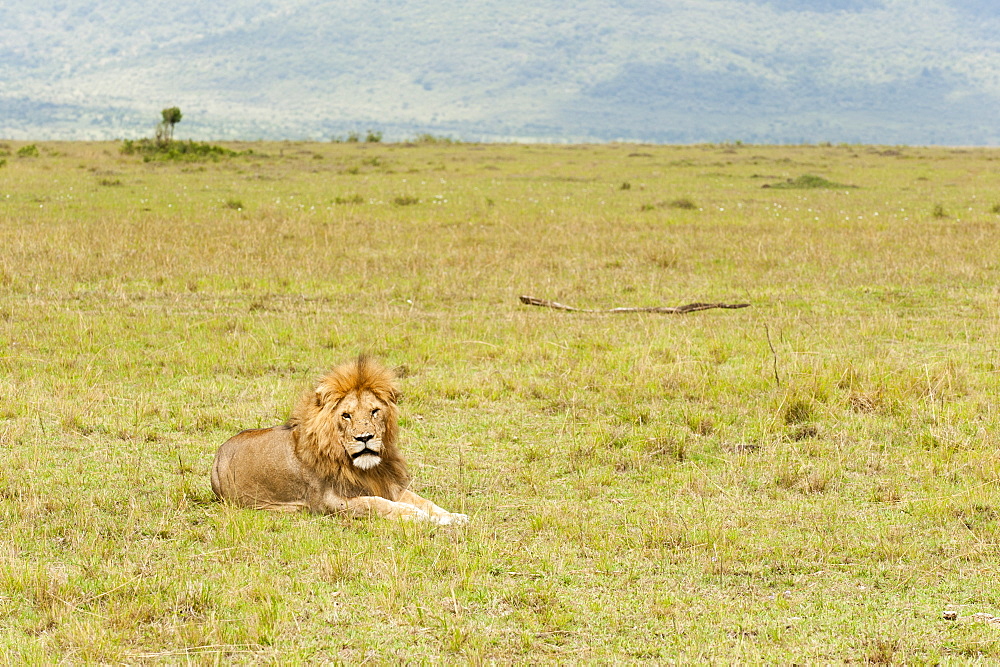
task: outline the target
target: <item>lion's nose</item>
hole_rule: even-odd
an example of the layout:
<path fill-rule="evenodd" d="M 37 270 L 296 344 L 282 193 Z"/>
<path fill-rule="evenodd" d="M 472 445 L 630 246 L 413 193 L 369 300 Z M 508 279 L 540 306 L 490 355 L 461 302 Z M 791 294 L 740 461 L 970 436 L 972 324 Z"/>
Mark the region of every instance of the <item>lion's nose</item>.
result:
<path fill-rule="evenodd" d="M 365 444 L 375 436 L 369 432 L 364 434 L 356 435 L 355 438 L 358 441 Z"/>

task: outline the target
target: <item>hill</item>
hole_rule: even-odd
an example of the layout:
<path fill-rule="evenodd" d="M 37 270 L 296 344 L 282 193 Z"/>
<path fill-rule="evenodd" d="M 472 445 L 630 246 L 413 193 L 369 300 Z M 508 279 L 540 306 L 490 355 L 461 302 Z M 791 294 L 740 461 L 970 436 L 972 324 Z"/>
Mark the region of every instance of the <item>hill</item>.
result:
<path fill-rule="evenodd" d="M 166 7 L 133 1 L 107 8 L 89 0 L 8 0 L 0 10 L 0 134 L 7 138 L 102 138 L 148 135 L 162 107 L 178 105 L 186 112 L 179 133 L 196 138 L 326 138 L 372 127 L 395 139 L 426 132 L 468 139 L 704 141 L 1000 144 L 994 111 L 1000 101 L 1000 9 L 984 0 L 683 0 L 676 2 L 582 0 L 570 6 L 539 6 L 519 0 L 495 2 L 240 0 L 221 6 L 183 0 Z"/>

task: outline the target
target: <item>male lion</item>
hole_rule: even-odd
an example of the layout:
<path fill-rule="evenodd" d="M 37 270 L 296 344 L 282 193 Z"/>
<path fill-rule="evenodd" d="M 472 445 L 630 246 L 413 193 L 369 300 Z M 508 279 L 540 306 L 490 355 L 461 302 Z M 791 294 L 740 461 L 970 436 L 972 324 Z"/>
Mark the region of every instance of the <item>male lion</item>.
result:
<path fill-rule="evenodd" d="M 223 444 L 215 457 L 211 477 L 213 491 L 221 499 L 248 507 L 283 511 L 306 510 L 318 513 L 344 512 L 355 517 L 376 514 L 387 518 L 424 520 L 439 524 L 464 524 L 469 520 L 465 514 L 451 513 L 408 490 L 409 474 L 397 448 L 397 391 L 392 373 L 364 354 L 355 361 L 338 366 L 319 381 L 317 387 L 303 396 L 286 424 L 269 428 L 242 431 Z"/>

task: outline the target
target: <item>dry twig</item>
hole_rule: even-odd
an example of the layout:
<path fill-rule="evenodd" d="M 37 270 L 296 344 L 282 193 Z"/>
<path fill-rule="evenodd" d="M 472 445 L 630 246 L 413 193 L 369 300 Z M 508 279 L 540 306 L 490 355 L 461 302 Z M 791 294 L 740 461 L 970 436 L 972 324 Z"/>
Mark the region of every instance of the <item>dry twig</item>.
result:
<path fill-rule="evenodd" d="M 568 311 L 590 313 L 650 313 L 673 314 L 684 314 L 697 311 L 720 308 L 725 309 L 736 309 L 749 307 L 749 303 L 730 304 L 720 303 L 693 303 L 675 307 L 662 306 L 658 307 L 620 307 L 608 309 L 586 309 L 569 306 L 556 302 L 523 295 L 519 297 L 521 302 L 527 305 L 539 306 Z"/>
<path fill-rule="evenodd" d="M 775 378 L 777 387 L 781 385 L 781 381 L 778 372 L 777 354 L 771 340 L 769 329 L 765 322 L 764 326 L 768 344 L 772 354 L 774 378 Z"/>

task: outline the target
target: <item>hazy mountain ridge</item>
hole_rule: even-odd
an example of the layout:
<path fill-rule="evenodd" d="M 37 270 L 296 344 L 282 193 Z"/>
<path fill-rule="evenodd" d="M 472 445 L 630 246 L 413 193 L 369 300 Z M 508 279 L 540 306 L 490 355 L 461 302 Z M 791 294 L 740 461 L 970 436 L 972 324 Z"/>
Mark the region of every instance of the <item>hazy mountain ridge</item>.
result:
<path fill-rule="evenodd" d="M 179 135 L 218 138 L 323 138 L 373 126 L 399 138 L 425 131 L 468 138 L 625 139 L 664 141 L 857 141 L 881 143 L 1000 143 L 995 110 L 1000 103 L 1000 10 L 984 0 L 770 0 L 624 0 L 614 3 L 581 0 L 571 10 L 516 2 L 347 1 L 239 0 L 222 7 L 181 0 L 166 7 L 131 1 L 111 9 L 91 0 L 7 1 L 0 13 L 0 135 L 12 138 L 98 138 L 149 135 L 162 107 L 177 104 L 186 112 Z"/>

